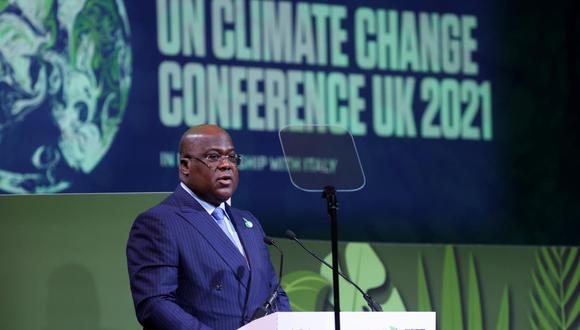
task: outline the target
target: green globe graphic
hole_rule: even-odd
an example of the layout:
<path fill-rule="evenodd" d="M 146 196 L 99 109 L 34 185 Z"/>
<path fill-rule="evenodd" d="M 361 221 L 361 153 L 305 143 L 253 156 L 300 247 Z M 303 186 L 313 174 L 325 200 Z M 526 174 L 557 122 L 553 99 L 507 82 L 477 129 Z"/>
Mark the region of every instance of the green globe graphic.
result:
<path fill-rule="evenodd" d="M 108 151 L 119 129 L 127 105 L 131 79 L 131 52 L 128 20 L 122 0 L 0 0 L 0 191 L 11 193 L 49 193 L 63 191 L 71 187 L 75 179 L 91 172 Z"/>

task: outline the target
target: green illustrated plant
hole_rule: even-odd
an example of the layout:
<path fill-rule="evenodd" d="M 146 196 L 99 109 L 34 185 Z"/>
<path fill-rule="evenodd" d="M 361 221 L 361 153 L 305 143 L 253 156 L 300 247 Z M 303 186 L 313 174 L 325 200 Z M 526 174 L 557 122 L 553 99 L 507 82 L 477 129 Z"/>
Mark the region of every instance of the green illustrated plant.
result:
<path fill-rule="evenodd" d="M 291 306 L 293 311 L 314 311 L 318 309 L 318 306 L 321 306 L 331 284 L 325 278 L 314 272 L 304 270 L 293 272 L 285 276 L 282 281 L 282 285 L 290 299 Z"/>
<path fill-rule="evenodd" d="M 473 255 L 470 255 L 469 261 L 468 280 L 468 312 L 467 317 L 468 325 L 467 329 L 472 330 L 484 330 L 483 322 L 481 302 L 481 296 L 479 287 L 478 278 L 477 272 Z"/>
<path fill-rule="evenodd" d="M 446 246 L 443 263 L 443 274 L 441 288 L 441 308 L 437 311 L 438 329 L 455 330 L 477 330 L 488 329 L 485 325 L 483 316 L 481 295 L 479 287 L 479 277 L 473 255 L 469 256 L 467 291 L 467 327 L 464 323 L 464 313 L 462 299 L 462 291 L 455 253 L 453 246 Z M 418 310 L 423 311 L 435 310 L 431 303 L 432 299 L 429 290 L 427 271 L 424 265 L 422 254 L 418 255 Z M 509 291 L 506 285 L 501 300 L 497 326 L 497 330 L 509 330 Z"/>
<path fill-rule="evenodd" d="M 293 310 L 298 311 L 310 311 L 323 309 L 327 306 L 331 306 L 333 299 L 331 287 L 332 283 L 332 270 L 321 264 L 320 272 L 316 273 L 308 271 L 299 271 L 288 274 L 281 283 L 290 299 Z M 344 249 L 345 261 L 345 267 L 340 267 L 341 272 L 346 274 L 366 292 L 386 286 L 387 276 L 385 268 L 378 256 L 368 243 L 348 243 Z M 341 277 L 339 281 L 341 311 L 358 311 L 369 310 L 366 302 L 359 292 Z M 405 311 L 406 309 L 398 290 L 395 286 L 391 286 L 389 297 L 381 306 L 384 311 Z M 329 254 L 324 260 L 331 264 L 331 255 Z"/>
<path fill-rule="evenodd" d="M 580 270 L 578 248 L 551 247 L 551 248 L 544 247 L 539 249 L 536 255 L 536 268 L 532 275 L 533 281 L 533 287 L 530 297 L 532 308 L 529 319 L 531 329 L 549 329 L 568 330 L 580 328 Z"/>
<path fill-rule="evenodd" d="M 438 329 L 453 330 L 476 330 L 491 329 L 492 325 L 487 326 L 483 308 L 483 304 L 476 258 L 472 254 L 467 258 L 467 274 L 465 286 L 461 285 L 459 269 L 454 247 L 450 245 L 445 247 L 441 283 L 441 297 L 436 297 L 440 304 L 434 305 L 429 283 L 429 272 L 424 263 L 423 256 L 419 253 L 417 268 L 417 311 L 437 311 Z M 388 283 L 388 275 L 383 263 L 369 243 L 348 243 L 343 251 L 344 263 L 340 265 L 341 271 L 346 274 L 365 291 L 388 298 L 381 305 L 384 311 L 407 311 L 406 306 L 397 287 L 392 283 Z M 323 310 L 331 308 L 333 300 L 332 291 L 332 271 L 322 264 L 319 273 L 302 270 L 286 275 L 282 283 L 292 303 L 292 308 L 296 311 L 306 311 Z M 339 282 L 341 311 L 359 311 L 368 310 L 366 302 L 357 290 L 341 278 Z M 495 330 L 510 330 L 510 290 L 506 284 L 502 292 L 495 326 Z M 578 287 L 578 275 L 569 281 L 574 288 Z M 576 261 L 567 261 L 571 264 L 564 268 L 571 272 L 572 265 L 577 265 Z M 324 259 L 331 264 L 331 254 Z M 577 302 L 571 310 L 577 313 Z M 545 328 L 541 326 L 536 329 L 559 329 L 557 328 Z"/>
<path fill-rule="evenodd" d="M 341 271 L 346 274 L 366 292 L 373 289 L 379 288 L 384 286 L 387 280 L 387 275 L 383 264 L 376 253 L 368 243 L 347 243 L 345 250 L 345 267 L 340 267 Z M 359 311 L 368 310 L 368 306 L 361 294 L 350 284 L 345 280 L 340 278 L 339 282 L 340 290 L 340 302 L 341 310 L 348 311 Z M 389 298 L 381 306 L 384 311 L 407 311 L 398 290 L 395 286 L 392 286 Z M 320 274 L 332 284 L 332 270 L 322 265 L 320 269 Z M 331 263 L 331 255 L 329 254 L 325 259 L 326 262 Z M 329 297 L 329 301 L 333 301 L 332 291 Z"/>
<path fill-rule="evenodd" d="M 418 292 L 418 302 L 417 311 L 432 311 L 434 310 L 432 306 L 430 296 L 423 259 L 420 253 L 419 255 L 418 262 L 418 286 L 417 284 Z"/>
<path fill-rule="evenodd" d="M 454 251 L 452 247 L 448 246 L 445 251 L 442 286 L 441 308 L 440 315 L 441 326 L 443 329 L 456 330 L 463 329 L 463 321 L 461 295 L 458 271 Z"/>
<path fill-rule="evenodd" d="M 501 300 L 500 306 L 500 310 L 496 327 L 497 330 L 509 330 L 510 327 L 509 308 L 510 301 L 509 296 L 509 290 L 507 286 L 504 289 Z"/>

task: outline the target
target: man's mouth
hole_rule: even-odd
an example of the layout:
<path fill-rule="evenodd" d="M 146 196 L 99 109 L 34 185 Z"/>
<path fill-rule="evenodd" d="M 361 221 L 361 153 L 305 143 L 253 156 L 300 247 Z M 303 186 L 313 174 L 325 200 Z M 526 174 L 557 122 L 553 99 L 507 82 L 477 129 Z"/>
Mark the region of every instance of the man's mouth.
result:
<path fill-rule="evenodd" d="M 218 179 L 216 181 L 221 184 L 228 185 L 232 183 L 232 177 L 230 176 L 220 176 L 222 177 L 218 177 Z"/>

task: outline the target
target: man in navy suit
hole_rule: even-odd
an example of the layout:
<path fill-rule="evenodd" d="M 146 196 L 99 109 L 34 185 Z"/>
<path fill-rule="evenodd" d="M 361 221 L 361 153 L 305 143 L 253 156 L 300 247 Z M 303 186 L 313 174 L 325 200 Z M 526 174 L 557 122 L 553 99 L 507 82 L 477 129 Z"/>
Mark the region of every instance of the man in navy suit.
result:
<path fill-rule="evenodd" d="M 276 276 L 269 258 L 268 250 L 263 241 L 264 233 L 259 221 L 249 212 L 233 208 L 225 203 L 232 195 L 236 189 L 239 177 L 238 166 L 241 160 L 228 133 L 216 125 L 202 125 L 191 128 L 185 132 L 180 142 L 180 159 L 179 174 L 181 182 L 173 193 L 159 204 L 139 215 L 133 224 L 127 245 L 127 256 L 131 288 L 138 320 L 147 329 L 213 329 L 234 330 L 249 322 L 256 309 L 260 308 L 276 288 Z M 279 289 L 278 296 L 271 311 L 290 311 L 289 301 L 284 291 Z"/>

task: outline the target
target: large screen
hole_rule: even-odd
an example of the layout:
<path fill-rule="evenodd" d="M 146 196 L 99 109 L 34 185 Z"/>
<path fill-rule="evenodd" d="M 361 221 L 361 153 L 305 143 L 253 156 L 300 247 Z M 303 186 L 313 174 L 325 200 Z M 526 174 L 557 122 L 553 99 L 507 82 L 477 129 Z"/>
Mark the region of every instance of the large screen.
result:
<path fill-rule="evenodd" d="M 290 181 L 277 132 L 288 125 L 313 125 L 313 133 L 326 133 L 324 125 L 341 126 L 353 134 L 367 182 L 361 191 L 339 194 L 339 237 L 350 240 L 434 242 L 578 243 L 572 231 L 580 214 L 574 183 L 578 183 L 578 137 L 573 124 L 578 122 L 578 102 L 571 93 L 578 88 L 578 15 L 554 5 L 547 13 L 540 5 L 529 4 L 524 14 L 516 2 L 486 1 L 349 1 L 168 0 L 146 1 L 38 1 L 0 2 L 0 190 L 4 193 L 170 192 L 177 186 L 177 147 L 180 136 L 190 126 L 214 122 L 230 132 L 242 157 L 240 186 L 231 203 L 254 212 L 272 235 L 281 235 L 287 227 L 307 238 L 327 238 L 329 229 L 321 195 L 296 190 Z"/>

